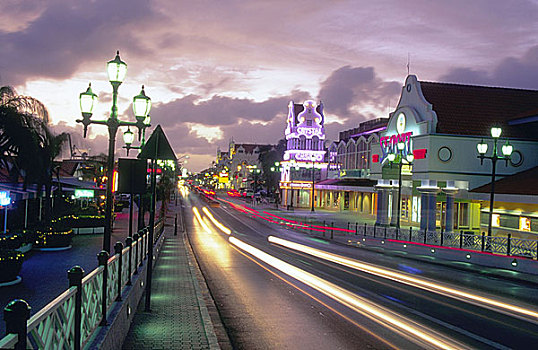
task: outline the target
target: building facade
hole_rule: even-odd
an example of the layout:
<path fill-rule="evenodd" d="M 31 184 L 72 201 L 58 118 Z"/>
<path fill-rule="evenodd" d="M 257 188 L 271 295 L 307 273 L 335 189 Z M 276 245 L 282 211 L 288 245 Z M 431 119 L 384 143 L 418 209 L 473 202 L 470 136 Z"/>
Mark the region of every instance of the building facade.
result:
<path fill-rule="evenodd" d="M 377 195 L 376 224 L 381 225 L 396 225 L 397 221 L 426 230 L 442 229 L 446 231 L 459 230 L 486 231 L 489 208 L 489 193 L 474 190 L 490 183 L 492 178 L 492 162 L 487 159 L 482 164 L 478 157 L 477 144 L 483 141 L 493 148 L 493 140 L 489 132 L 493 126 L 502 128 L 498 149 L 509 140 L 514 150 L 509 160 L 497 162 L 496 179 L 502 179 L 538 166 L 538 136 L 536 129 L 538 110 L 538 91 L 427 82 L 418 81 L 415 75 L 409 75 L 406 80 L 397 107 L 390 115 L 386 129 L 380 132 L 379 142 L 372 146 L 370 178 L 376 180 L 375 190 Z M 514 203 L 494 201 L 494 211 L 500 217 L 507 215 L 505 209 L 527 213 L 529 226 L 538 230 L 538 208 L 532 205 L 533 198 L 523 201 L 521 197 L 513 196 Z M 521 233 L 521 227 L 512 227 L 508 232 Z M 494 233 L 507 233 L 498 224 Z M 403 161 L 409 158 L 412 162 Z"/>
<path fill-rule="evenodd" d="M 283 159 L 280 163 L 281 173 L 280 187 L 281 193 L 281 203 L 288 207 L 310 207 L 315 200 L 314 195 L 314 183 L 320 180 L 326 172 L 327 166 L 325 159 L 326 151 L 324 145 L 325 137 L 323 105 L 321 101 L 317 106 L 314 101 L 309 100 L 300 105 L 291 101 L 288 106 L 287 125 L 285 131 L 287 146 Z"/>

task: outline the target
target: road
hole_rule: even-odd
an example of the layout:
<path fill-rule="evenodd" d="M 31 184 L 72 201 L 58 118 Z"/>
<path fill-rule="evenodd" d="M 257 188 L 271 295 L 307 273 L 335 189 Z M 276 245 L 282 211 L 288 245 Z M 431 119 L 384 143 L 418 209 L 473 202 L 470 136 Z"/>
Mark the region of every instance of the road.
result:
<path fill-rule="evenodd" d="M 198 196 L 191 193 L 185 202 L 190 241 L 233 346 L 239 349 L 287 349 L 440 348 L 527 348 L 538 340 L 538 320 L 536 286 L 532 284 L 522 284 L 442 266 L 396 257 L 336 244 L 289 230 L 241 211 L 241 207 L 222 202 L 220 208 L 208 208 L 217 223 L 211 220 Z M 316 257 L 324 252 L 336 253 L 338 262 L 330 261 L 331 257 Z M 279 237 L 284 241 L 268 242 L 268 236 Z M 369 263 L 365 270 L 356 267 L 361 262 Z M 200 213 L 198 219 L 192 210 L 195 206 Z M 346 265 L 346 258 L 353 258 L 351 265 Z M 231 236 L 222 231 L 227 228 L 231 229 Z M 311 247 L 323 252 L 307 251 Z M 286 242 L 301 243 L 296 247 L 292 245 Z M 366 269 L 379 268 L 381 272 Z"/>

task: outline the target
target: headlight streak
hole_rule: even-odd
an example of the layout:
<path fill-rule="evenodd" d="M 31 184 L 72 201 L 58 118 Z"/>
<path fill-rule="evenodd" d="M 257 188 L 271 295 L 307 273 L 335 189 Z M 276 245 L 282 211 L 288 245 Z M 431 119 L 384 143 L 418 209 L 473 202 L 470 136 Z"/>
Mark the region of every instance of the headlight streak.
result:
<path fill-rule="evenodd" d="M 381 277 L 389 279 L 415 287 L 454 298 L 461 299 L 467 302 L 475 303 L 493 310 L 521 318 L 522 315 L 534 318 L 534 320 L 524 319 L 538 324 L 538 312 L 514 305 L 492 299 L 449 287 L 430 281 L 420 279 L 390 270 L 377 267 L 338 255 L 272 236 L 268 236 L 268 241 L 272 243 L 286 247 L 290 249 L 302 252 L 312 256 L 316 257 Z"/>
<path fill-rule="evenodd" d="M 411 341 L 416 342 L 418 338 L 422 341 L 436 348 L 447 349 L 457 349 L 462 347 L 462 345 L 454 342 L 425 327 L 419 325 L 407 319 L 350 292 L 336 285 L 289 264 L 245 243 L 234 237 L 229 237 L 229 242 L 239 248 L 254 256 L 258 259 L 316 290 L 339 302 L 353 310 L 366 316 L 376 322 L 407 336 Z"/>
<path fill-rule="evenodd" d="M 212 213 L 205 207 L 203 207 L 202 210 L 209 218 L 215 226 L 216 226 L 222 231 L 228 235 L 231 235 L 231 230 L 215 219 Z"/>
<path fill-rule="evenodd" d="M 209 227 L 203 220 L 198 209 L 196 207 L 192 207 L 193 212 L 196 218 L 207 233 L 211 233 L 211 229 Z"/>

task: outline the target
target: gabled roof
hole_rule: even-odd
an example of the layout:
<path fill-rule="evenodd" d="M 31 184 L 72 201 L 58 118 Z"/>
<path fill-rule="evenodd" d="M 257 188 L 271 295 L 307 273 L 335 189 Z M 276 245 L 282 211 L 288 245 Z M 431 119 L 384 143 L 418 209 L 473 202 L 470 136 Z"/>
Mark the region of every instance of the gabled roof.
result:
<path fill-rule="evenodd" d="M 501 194 L 526 195 L 538 195 L 538 187 L 537 183 L 538 177 L 538 166 L 506 177 L 499 180 L 495 181 L 495 194 Z M 491 189 L 491 183 L 490 183 L 471 190 L 470 192 L 485 193 L 490 193 Z"/>
<path fill-rule="evenodd" d="M 423 94 L 427 101 L 432 104 L 438 118 L 437 133 L 446 134 L 469 135 L 480 135 L 489 136 L 491 127 L 495 125 L 502 127 L 504 137 L 531 139 L 538 139 L 537 131 L 538 127 L 535 122 L 531 127 L 526 124 L 509 126 L 508 121 L 515 118 L 530 115 L 538 109 L 538 91 L 508 88 L 478 86 L 420 81 L 420 86 Z"/>
<path fill-rule="evenodd" d="M 235 144 L 235 150 L 236 150 L 240 147 L 244 149 L 245 151 L 245 153 L 253 153 L 256 148 L 257 147 L 258 147 L 260 152 L 264 151 L 262 150 L 270 149 L 276 147 L 275 145 L 254 144 Z"/>
<path fill-rule="evenodd" d="M 68 160 L 63 160 L 60 164 L 59 172 L 59 176 L 63 177 L 68 176 L 73 176 L 80 162 L 81 161 L 75 160 L 76 161 Z"/>

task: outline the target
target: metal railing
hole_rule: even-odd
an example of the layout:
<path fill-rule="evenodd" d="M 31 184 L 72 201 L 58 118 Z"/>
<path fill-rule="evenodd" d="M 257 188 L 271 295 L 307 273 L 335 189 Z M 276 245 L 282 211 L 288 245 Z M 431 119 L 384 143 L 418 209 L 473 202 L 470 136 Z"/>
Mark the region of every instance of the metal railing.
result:
<path fill-rule="evenodd" d="M 107 325 L 107 316 L 115 302 L 121 301 L 121 294 L 124 288 L 131 284 L 131 279 L 142 265 L 149 251 L 159 239 L 164 229 L 164 219 L 160 219 L 154 226 L 155 238 L 153 244 L 149 244 L 149 231 L 147 227 L 135 234 L 133 238 L 127 237 L 125 249 L 121 242 L 116 243 L 114 256 L 109 257 L 107 251 L 102 251 L 98 256 L 99 266 L 84 277 L 84 271 L 77 266 L 68 271 L 69 288 L 30 318 L 30 308 L 25 301 L 17 299 L 8 304 L 4 310 L 7 335 L 0 340 L 0 348 L 25 349 L 79 349 L 85 346 L 89 340 L 99 327 Z"/>
<path fill-rule="evenodd" d="M 357 222 L 347 222 L 347 227 L 338 227 L 334 222 L 326 221 L 308 220 L 310 221 L 302 223 L 281 221 L 280 224 L 317 235 L 333 238 L 334 236 L 355 235 L 385 239 L 389 239 L 406 241 L 412 243 L 428 244 L 443 247 L 449 247 L 496 254 L 500 255 L 538 259 L 538 240 L 512 237 L 511 233 L 506 236 L 489 236 L 484 233 L 478 234 L 471 231 L 448 232 L 428 231 L 416 229 L 412 227 L 403 229 L 399 229 L 395 227 L 385 226 L 368 225 L 367 223 L 361 224 Z"/>

